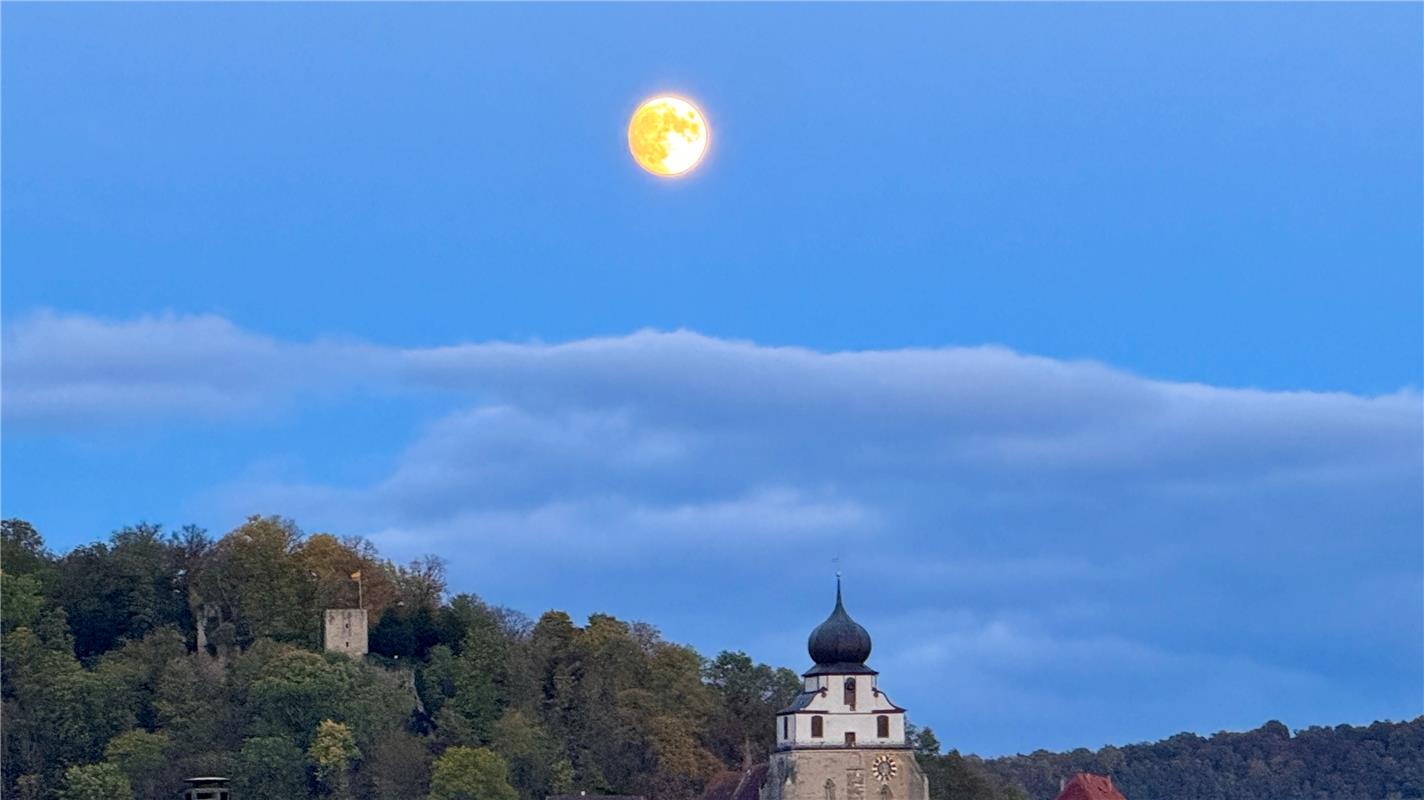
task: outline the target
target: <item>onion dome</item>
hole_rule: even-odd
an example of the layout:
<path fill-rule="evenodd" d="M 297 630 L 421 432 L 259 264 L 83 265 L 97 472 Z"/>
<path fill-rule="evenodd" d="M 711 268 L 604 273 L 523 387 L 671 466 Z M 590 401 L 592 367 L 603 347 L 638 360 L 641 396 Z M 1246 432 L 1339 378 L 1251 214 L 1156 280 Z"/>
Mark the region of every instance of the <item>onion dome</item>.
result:
<path fill-rule="evenodd" d="M 816 666 L 806 674 L 835 673 L 874 673 L 864 663 L 871 653 L 871 639 L 866 629 L 854 621 L 845 610 L 842 601 L 840 582 L 838 577 L 837 584 L 836 606 L 830 616 L 811 633 L 808 642 L 808 651 Z"/>

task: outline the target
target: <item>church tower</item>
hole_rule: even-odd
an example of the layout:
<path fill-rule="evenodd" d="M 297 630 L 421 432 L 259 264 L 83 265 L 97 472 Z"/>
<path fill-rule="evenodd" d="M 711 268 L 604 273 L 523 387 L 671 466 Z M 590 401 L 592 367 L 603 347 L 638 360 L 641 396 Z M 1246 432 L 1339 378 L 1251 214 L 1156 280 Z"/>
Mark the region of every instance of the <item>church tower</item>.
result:
<path fill-rule="evenodd" d="M 803 674 L 802 693 L 776 717 L 776 750 L 770 757 L 766 778 L 760 792 L 760 800 L 928 800 L 928 783 L 905 736 L 905 709 L 896 706 L 878 686 L 878 673 L 865 663 L 872 649 L 869 633 L 849 616 L 844 607 L 838 576 L 835 608 L 829 617 L 811 633 L 807 647 L 815 666 Z"/>

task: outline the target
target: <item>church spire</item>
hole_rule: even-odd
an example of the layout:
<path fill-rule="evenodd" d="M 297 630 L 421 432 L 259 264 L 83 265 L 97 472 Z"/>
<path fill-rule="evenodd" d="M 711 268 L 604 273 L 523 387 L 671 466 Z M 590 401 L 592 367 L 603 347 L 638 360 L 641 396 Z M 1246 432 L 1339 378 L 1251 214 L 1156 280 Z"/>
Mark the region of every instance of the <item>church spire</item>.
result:
<path fill-rule="evenodd" d="M 871 651 L 871 640 L 867 631 L 850 617 L 844 606 L 842 580 L 838 571 L 836 586 L 836 600 L 834 608 L 829 617 L 812 632 L 808 640 L 808 652 L 816 665 L 813 672 L 838 672 L 860 673 L 869 671 L 864 663 Z"/>

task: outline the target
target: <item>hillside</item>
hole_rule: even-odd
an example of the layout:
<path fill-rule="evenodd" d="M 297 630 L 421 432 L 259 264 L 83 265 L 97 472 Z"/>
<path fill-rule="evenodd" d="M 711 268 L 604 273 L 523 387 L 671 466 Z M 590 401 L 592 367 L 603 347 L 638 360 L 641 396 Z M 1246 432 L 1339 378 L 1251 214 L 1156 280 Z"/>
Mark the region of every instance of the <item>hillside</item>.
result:
<path fill-rule="evenodd" d="M 1368 726 L 1311 727 L 1292 734 L 1284 724 L 1274 721 L 1245 733 L 1219 733 L 1205 738 L 1185 732 L 1159 742 L 1062 753 L 1043 752 L 975 762 L 976 767 L 1006 783 L 1025 789 L 1030 798 L 1051 800 L 1057 793 L 1060 777 L 1078 772 L 1109 774 L 1128 800 L 1164 800 L 1171 797 L 1203 800 L 1405 800 L 1424 797 L 1424 716 L 1408 722 L 1377 722 Z"/>
<path fill-rule="evenodd" d="M 539 800 L 558 793 L 637 794 L 656 800 L 698 798 L 712 777 L 764 760 L 772 743 L 773 715 L 799 691 L 797 674 L 729 651 L 710 658 L 661 638 L 654 627 L 595 613 L 582 626 L 557 610 L 533 620 L 470 595 L 447 596 L 442 563 L 430 557 L 397 566 L 363 540 L 302 532 L 287 519 L 255 517 L 219 539 L 191 527 L 170 533 L 142 524 L 58 556 L 48 551 L 40 534 L 22 520 L 5 520 L 0 545 L 3 724 L 3 796 L 28 800 L 102 800 L 173 797 L 186 777 L 208 773 L 232 776 L 235 800 L 305 800 L 309 798 Z M 1060 777 L 1079 770 L 1110 772 L 1133 800 L 1163 797 L 1281 799 L 1424 798 L 1424 720 L 1359 728 L 1311 729 L 1293 736 L 1278 722 L 1248 733 L 1199 738 L 1186 733 L 1157 744 L 988 760 L 944 753 L 928 727 L 913 733 L 936 800 L 1003 800 L 1053 797 Z M 355 606 L 357 574 L 371 619 L 370 655 L 360 661 L 320 651 L 321 609 Z"/>

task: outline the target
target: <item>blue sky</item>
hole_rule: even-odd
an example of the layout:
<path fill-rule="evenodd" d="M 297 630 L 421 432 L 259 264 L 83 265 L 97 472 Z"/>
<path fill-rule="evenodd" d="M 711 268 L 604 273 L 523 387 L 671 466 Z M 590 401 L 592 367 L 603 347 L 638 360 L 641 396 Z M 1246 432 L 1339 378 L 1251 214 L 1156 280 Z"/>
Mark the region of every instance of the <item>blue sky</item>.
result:
<path fill-rule="evenodd" d="M 229 530 L 248 513 L 285 513 L 307 529 L 367 535 L 398 559 L 434 551 L 451 561 L 452 587 L 534 614 L 551 607 L 650 620 L 674 640 L 804 668 L 804 635 L 829 609 L 833 557 L 846 569 L 848 606 L 871 630 L 885 688 L 951 747 L 988 754 L 1124 742 L 1282 721 L 1294 726 L 1412 717 L 1424 711 L 1424 514 L 1420 383 L 1424 324 L 1422 8 L 1416 4 L 537 5 L 6 4 L 3 18 L 4 515 L 30 518 L 60 550 L 140 519 Z M 688 179 L 660 182 L 628 158 L 623 127 L 639 99 L 666 90 L 697 100 L 714 130 L 709 159 Z"/>

